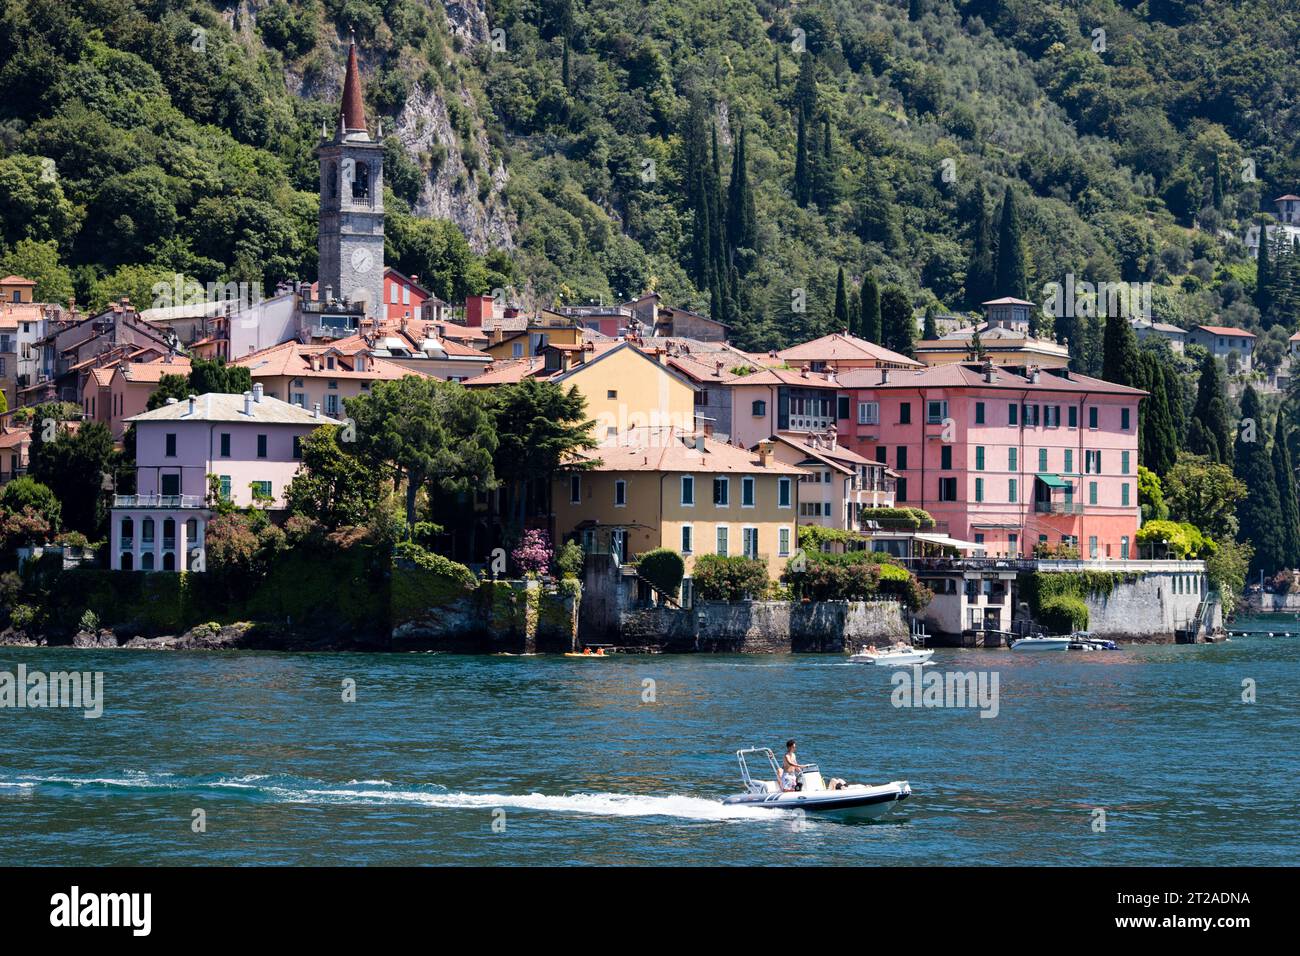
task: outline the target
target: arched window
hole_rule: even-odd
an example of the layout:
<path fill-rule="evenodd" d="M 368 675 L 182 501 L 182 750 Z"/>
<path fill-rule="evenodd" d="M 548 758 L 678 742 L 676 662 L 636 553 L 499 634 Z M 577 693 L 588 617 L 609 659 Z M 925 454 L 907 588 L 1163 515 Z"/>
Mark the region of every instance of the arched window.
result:
<path fill-rule="evenodd" d="M 175 565 L 175 553 L 169 550 L 164 552 L 162 558 L 162 569 L 165 571 L 172 571 L 176 570 Z"/>
<path fill-rule="evenodd" d="M 354 199 L 362 199 L 369 198 L 370 192 L 370 176 L 368 164 L 361 162 L 356 162 L 352 188 L 352 195 Z"/>
<path fill-rule="evenodd" d="M 120 569 L 126 571 L 134 571 L 134 558 L 133 553 L 129 551 L 122 553 L 120 561 Z"/>
<path fill-rule="evenodd" d="M 148 551 L 142 554 L 141 567 L 141 571 L 150 571 L 154 570 L 154 555 L 152 551 Z"/>
<path fill-rule="evenodd" d="M 329 166 L 328 178 L 329 182 L 329 197 L 335 200 L 338 196 L 338 186 L 339 176 L 337 163 L 331 162 Z"/>

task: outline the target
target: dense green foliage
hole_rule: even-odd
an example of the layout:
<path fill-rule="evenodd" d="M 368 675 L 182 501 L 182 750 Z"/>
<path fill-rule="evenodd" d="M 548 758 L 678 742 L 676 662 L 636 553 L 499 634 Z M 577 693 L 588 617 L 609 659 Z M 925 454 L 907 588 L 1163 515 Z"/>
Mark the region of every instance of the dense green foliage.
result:
<path fill-rule="evenodd" d="M 766 564 L 760 560 L 738 555 L 726 556 L 714 554 L 705 554 L 696 558 L 692 575 L 695 593 L 699 599 L 710 601 L 736 601 L 750 599 L 762 599 L 767 593 L 770 585 Z"/>
<path fill-rule="evenodd" d="M 668 548 L 656 548 L 642 554 L 637 558 L 637 573 L 661 593 L 673 598 L 677 596 L 685 571 L 684 558 L 677 552 Z"/>

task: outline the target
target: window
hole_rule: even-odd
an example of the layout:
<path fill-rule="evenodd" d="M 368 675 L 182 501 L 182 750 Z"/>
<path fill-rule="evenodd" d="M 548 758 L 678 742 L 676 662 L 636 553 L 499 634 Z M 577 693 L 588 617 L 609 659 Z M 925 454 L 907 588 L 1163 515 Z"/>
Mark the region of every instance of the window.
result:
<path fill-rule="evenodd" d="M 759 553 L 758 534 L 758 528 L 754 527 L 746 527 L 742 529 L 742 538 L 743 552 L 746 557 L 753 558 L 757 558 Z"/>
<path fill-rule="evenodd" d="M 693 553 L 693 527 L 690 525 L 684 525 L 681 529 L 681 553 L 684 555 Z"/>
<path fill-rule="evenodd" d="M 985 404 L 982 402 L 975 402 L 975 424 L 980 425 L 985 424 Z"/>
<path fill-rule="evenodd" d="M 1043 406 L 1044 420 L 1044 425 L 1049 428 L 1058 428 L 1060 425 L 1060 406 Z"/>
<path fill-rule="evenodd" d="M 1008 423 L 1010 426 L 1014 426 L 1018 425 L 1018 405 L 1012 402 L 1008 407 Z"/>
<path fill-rule="evenodd" d="M 790 542 L 791 540 L 790 529 L 786 527 L 782 527 L 778 529 L 778 556 L 785 557 L 790 555 Z"/>
<path fill-rule="evenodd" d="M 837 419 L 846 420 L 850 418 L 851 400 L 849 396 L 837 396 Z"/>
<path fill-rule="evenodd" d="M 704 389 L 700 389 L 695 392 L 694 397 L 694 406 L 707 406 L 709 402 L 709 395 L 708 391 Z"/>
<path fill-rule="evenodd" d="M 1018 555 L 1018 534 L 1014 533 L 1008 534 L 1008 554 L 1013 557 Z"/>
<path fill-rule="evenodd" d="M 340 410 L 340 398 L 338 394 L 327 394 L 326 399 L 326 414 L 332 416 L 338 415 Z"/>
<path fill-rule="evenodd" d="M 1017 503 L 1018 499 L 1018 479 L 1010 479 L 1008 487 L 1008 499 L 1009 503 Z"/>
<path fill-rule="evenodd" d="M 1098 484 L 1095 480 L 1089 483 L 1089 505 L 1097 505 L 1098 501 Z"/>
<path fill-rule="evenodd" d="M 393 283 L 390 286 L 390 303 L 395 305 L 399 303 L 399 292 L 397 284 Z"/>
<path fill-rule="evenodd" d="M 1129 474 L 1130 466 L 1130 452 L 1126 450 L 1121 452 L 1121 474 Z"/>
<path fill-rule="evenodd" d="M 306 394 L 301 392 L 293 392 L 291 395 L 291 404 L 294 404 L 305 409 L 307 398 Z"/>
<path fill-rule="evenodd" d="M 1078 424 L 1078 406 L 1068 406 L 1068 428 L 1077 428 Z"/>
<path fill-rule="evenodd" d="M 1127 508 L 1130 504 L 1130 487 L 1129 483 L 1125 482 L 1121 484 L 1121 505 Z"/>
<path fill-rule="evenodd" d="M 607 399 L 612 400 L 617 399 L 618 395 L 617 390 L 607 390 Z"/>
<path fill-rule="evenodd" d="M 1089 429 L 1096 430 L 1098 427 L 1098 409 L 1095 405 L 1088 408 Z"/>
<path fill-rule="evenodd" d="M 257 458 L 268 458 L 268 436 L 265 434 L 259 434 L 257 437 Z"/>
<path fill-rule="evenodd" d="M 724 507 L 729 506 L 729 478 L 713 478 L 713 502 L 715 506 Z"/>
<path fill-rule="evenodd" d="M 879 402 L 859 402 L 858 407 L 858 424 L 873 425 L 879 424 Z"/>
<path fill-rule="evenodd" d="M 975 502 L 984 502 L 984 478 L 975 478 Z"/>
<path fill-rule="evenodd" d="M 1130 540 L 1127 536 L 1121 537 L 1120 555 L 1121 559 L 1126 560 L 1130 559 Z"/>
<path fill-rule="evenodd" d="M 1018 471 L 1018 449 L 1013 447 L 1008 450 L 1008 470 L 1012 472 Z"/>
<path fill-rule="evenodd" d="M 174 433 L 167 433 L 165 436 L 165 453 L 166 457 L 176 457 L 177 453 L 177 435 Z"/>
<path fill-rule="evenodd" d="M 1089 555 L 1090 559 L 1095 560 L 1098 558 L 1098 539 L 1095 535 L 1089 537 Z"/>
<path fill-rule="evenodd" d="M 1064 449 L 1064 473 L 1069 473 L 1073 472 L 1073 449 Z"/>
<path fill-rule="evenodd" d="M 1023 414 L 1022 419 L 1025 427 L 1037 427 L 1039 423 L 1039 406 L 1034 404 L 1026 404 L 1023 408 Z"/>
<path fill-rule="evenodd" d="M 223 500 L 231 500 L 231 476 L 222 474 L 219 478 L 219 483 L 220 495 Z"/>
<path fill-rule="evenodd" d="M 949 502 L 957 500 L 957 479 L 953 477 L 939 479 L 939 500 Z"/>
<path fill-rule="evenodd" d="M 1048 467 L 1048 450 L 1045 448 L 1040 448 L 1039 452 L 1038 471 L 1041 473 L 1046 472 Z"/>
<path fill-rule="evenodd" d="M 778 506 L 782 508 L 787 508 L 791 507 L 791 493 L 792 483 L 790 478 L 783 477 L 778 480 Z"/>
<path fill-rule="evenodd" d="M 725 526 L 718 526 L 716 530 L 716 553 L 721 556 L 728 556 L 728 541 L 729 529 Z"/>
<path fill-rule="evenodd" d="M 1085 473 L 1101 473 L 1101 450 L 1085 450 L 1085 465 L 1084 469 Z"/>
<path fill-rule="evenodd" d="M 180 494 L 180 476 L 175 474 L 161 475 L 161 494 L 165 496 L 176 496 Z"/>
<path fill-rule="evenodd" d="M 985 469 L 985 448 L 982 446 L 977 446 L 975 450 L 976 454 L 975 459 L 975 465 L 976 469 L 981 471 Z"/>
<path fill-rule="evenodd" d="M 940 467 L 944 470 L 950 470 L 952 467 L 952 445 L 944 445 L 941 449 L 941 462 Z"/>
<path fill-rule="evenodd" d="M 581 502 L 581 475 L 571 475 L 569 480 L 570 482 L 570 495 L 569 499 L 571 504 L 577 504 Z"/>
<path fill-rule="evenodd" d="M 693 506 L 695 502 L 694 493 L 694 480 L 693 476 L 686 475 L 681 477 L 680 496 L 680 503 L 684 506 Z"/>
<path fill-rule="evenodd" d="M 231 437 L 230 433 L 222 433 L 220 436 L 220 457 L 231 457 Z"/>
<path fill-rule="evenodd" d="M 263 480 L 254 480 L 250 485 L 254 499 L 268 499 L 272 497 L 272 482 Z"/>
<path fill-rule="evenodd" d="M 927 424 L 942 424 L 948 415 L 948 405 L 947 401 L 943 401 L 932 400 L 926 402 L 926 420 Z"/>
<path fill-rule="evenodd" d="M 368 164 L 362 162 L 356 162 L 352 185 L 352 195 L 354 199 L 363 199 L 369 197 L 370 189 L 370 177 Z"/>
<path fill-rule="evenodd" d="M 744 477 L 742 480 L 742 507 L 755 507 L 755 479 L 752 477 Z"/>
<path fill-rule="evenodd" d="M 906 446 L 899 446 L 896 451 L 896 467 L 898 471 L 907 470 L 907 452 L 908 450 Z"/>
<path fill-rule="evenodd" d="M 523 358 L 523 347 L 522 343 L 512 343 L 512 358 Z"/>
<path fill-rule="evenodd" d="M 1130 408 L 1121 408 L 1121 429 L 1127 431 L 1130 427 Z"/>
<path fill-rule="evenodd" d="M 752 402 L 751 410 L 754 417 L 766 417 L 766 400 L 756 400 Z"/>
<path fill-rule="evenodd" d="M 899 424 L 911 424 L 911 406 L 910 402 L 902 402 L 899 407 Z"/>
<path fill-rule="evenodd" d="M 625 507 L 627 502 L 626 492 L 627 486 L 626 480 L 615 480 L 614 487 L 614 503 L 616 507 Z"/>
<path fill-rule="evenodd" d="M 907 491 L 907 479 L 901 477 L 896 480 L 896 485 L 895 498 L 896 502 L 905 502 L 908 500 Z"/>

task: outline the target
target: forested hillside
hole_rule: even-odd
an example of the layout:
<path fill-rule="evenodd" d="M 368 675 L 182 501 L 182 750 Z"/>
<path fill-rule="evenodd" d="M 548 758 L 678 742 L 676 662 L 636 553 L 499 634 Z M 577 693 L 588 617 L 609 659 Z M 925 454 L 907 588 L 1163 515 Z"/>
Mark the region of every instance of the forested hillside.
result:
<path fill-rule="evenodd" d="M 371 122 L 383 121 L 389 191 L 388 260 L 449 299 L 502 286 L 533 305 L 630 296 L 648 287 L 726 318 L 742 346 L 769 347 L 855 321 L 862 280 L 872 271 L 877 288 L 900 287 L 911 305 L 960 312 L 996 292 L 1039 298 L 1046 281 L 1152 280 L 1157 318 L 1182 324 L 1211 320 L 1255 329 L 1276 345 L 1300 323 L 1300 272 L 1280 258 L 1263 296 L 1240 238 L 1280 193 L 1300 192 L 1300 16 L 1291 2 L 852 0 L 793 4 L 761 0 L 488 0 L 249 0 L 236 4 L 190 0 L 4 0 L 0 28 L 0 270 L 37 277 L 40 298 L 98 304 L 121 293 L 144 298 L 159 275 L 264 282 L 315 275 L 316 172 L 312 149 L 335 114 L 348 28 L 356 28 Z M 1078 344 L 1085 368 L 1100 362 L 1100 327 L 1057 329 Z"/>

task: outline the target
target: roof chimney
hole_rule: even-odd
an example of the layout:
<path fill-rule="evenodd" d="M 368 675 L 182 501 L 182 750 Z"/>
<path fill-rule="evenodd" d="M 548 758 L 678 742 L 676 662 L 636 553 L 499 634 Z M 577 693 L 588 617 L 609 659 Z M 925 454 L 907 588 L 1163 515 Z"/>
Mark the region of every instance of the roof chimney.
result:
<path fill-rule="evenodd" d="M 196 411 L 196 397 L 193 393 L 188 396 L 188 404 L 189 406 L 188 415 L 194 415 Z"/>
<path fill-rule="evenodd" d="M 881 385 L 889 384 L 890 378 L 890 374 L 888 369 L 881 368 Z"/>
<path fill-rule="evenodd" d="M 1029 376 L 1030 380 L 1033 384 L 1038 384 L 1040 377 L 1040 369 L 1036 366 L 1031 367 Z"/>
<path fill-rule="evenodd" d="M 836 376 L 836 368 L 832 365 L 828 365 L 825 370 L 825 377 L 827 382 L 834 383 L 837 381 Z"/>
<path fill-rule="evenodd" d="M 759 466 L 764 468 L 768 467 L 774 448 L 774 443 L 770 440 L 765 440 L 758 443 L 757 449 L 759 458 Z"/>
<path fill-rule="evenodd" d="M 254 401 L 260 403 L 263 397 L 263 384 L 259 382 L 253 385 L 252 390 Z"/>
<path fill-rule="evenodd" d="M 244 401 L 244 414 L 251 417 L 253 414 L 253 396 L 251 391 L 247 391 L 243 393 Z"/>
<path fill-rule="evenodd" d="M 997 378 L 994 364 L 990 359 L 984 363 L 983 369 L 985 381 L 988 383 L 996 382 Z"/>
<path fill-rule="evenodd" d="M 807 364 L 803 364 L 800 369 L 801 377 L 805 378 L 809 378 L 809 367 Z"/>
<path fill-rule="evenodd" d="M 312 418 L 320 418 L 320 410 L 321 408 L 320 403 L 313 403 L 312 412 Z"/>

